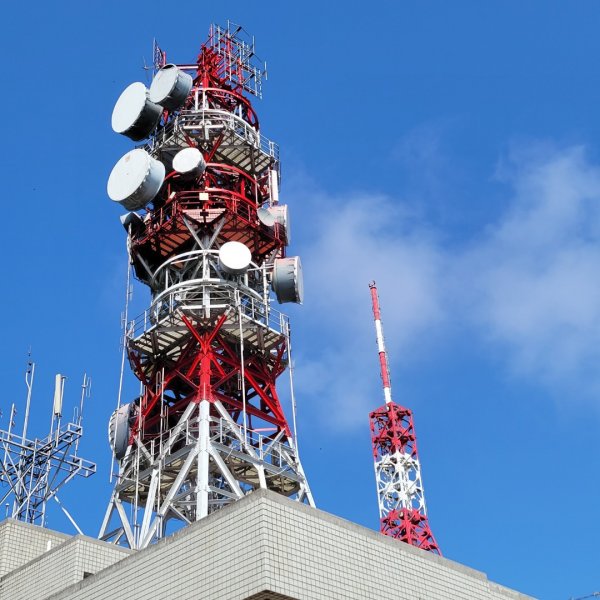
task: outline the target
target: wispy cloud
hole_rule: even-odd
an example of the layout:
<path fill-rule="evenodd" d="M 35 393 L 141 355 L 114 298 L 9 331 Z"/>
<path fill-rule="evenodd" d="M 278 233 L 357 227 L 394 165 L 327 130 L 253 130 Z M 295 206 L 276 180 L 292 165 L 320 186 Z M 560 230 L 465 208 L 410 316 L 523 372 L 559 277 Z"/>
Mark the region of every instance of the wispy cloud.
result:
<path fill-rule="evenodd" d="M 567 384 L 575 395 L 596 393 L 600 380 L 593 365 L 600 361 L 600 167 L 589 162 L 582 147 L 559 150 L 538 147 L 533 149 L 513 151 L 502 171 L 504 180 L 512 185 L 513 195 L 507 202 L 507 213 L 465 255 L 458 257 L 461 278 L 475 273 L 474 300 L 482 333 L 489 339 L 505 346 L 508 363 L 519 372 L 547 384 Z"/>
<path fill-rule="evenodd" d="M 600 380 L 595 367 L 600 358 L 600 167 L 590 162 L 581 146 L 561 149 L 532 145 L 513 149 L 498 170 L 499 181 L 484 184 L 506 189 L 503 214 L 487 228 L 449 248 L 443 241 L 449 232 L 434 229 L 414 213 L 408 200 L 367 193 L 327 194 L 306 178 L 297 179 L 290 193 L 290 204 L 302 207 L 300 219 L 301 238 L 311 242 L 299 248 L 305 265 L 307 300 L 300 319 L 303 343 L 296 355 L 298 393 L 336 417 L 334 425 L 346 429 L 364 423 L 367 411 L 377 404 L 375 348 L 367 284 L 372 278 L 378 281 L 383 303 L 386 339 L 394 360 L 406 364 L 432 347 L 423 342 L 446 335 L 448 353 L 458 329 L 448 324 L 463 323 L 476 338 L 472 341 L 501 355 L 507 368 L 536 384 L 577 397 L 591 396 L 600 390 Z"/>
<path fill-rule="evenodd" d="M 443 281 L 442 260 L 434 235 L 404 205 L 384 196 L 357 193 L 336 197 L 314 192 L 303 210 L 310 215 L 310 235 L 313 243 L 302 249 L 307 297 L 300 321 L 305 342 L 302 353 L 296 353 L 297 379 L 300 393 L 322 403 L 322 407 L 336 417 L 336 426 L 343 427 L 364 424 L 368 410 L 374 408 L 381 399 L 379 391 L 373 392 L 377 382 L 377 365 L 371 309 L 367 284 L 373 279 L 377 280 L 384 304 L 388 309 L 385 314 L 386 337 L 392 353 L 398 359 L 423 347 L 424 332 L 445 319 L 440 288 Z"/>

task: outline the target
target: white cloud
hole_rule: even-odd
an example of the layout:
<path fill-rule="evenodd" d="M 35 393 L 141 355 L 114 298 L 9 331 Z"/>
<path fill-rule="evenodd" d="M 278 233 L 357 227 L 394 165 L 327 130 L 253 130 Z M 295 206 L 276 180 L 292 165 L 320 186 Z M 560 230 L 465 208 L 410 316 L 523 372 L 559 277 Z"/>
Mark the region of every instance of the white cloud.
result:
<path fill-rule="evenodd" d="M 507 180 L 515 191 L 505 217 L 488 231 L 460 260 L 461 278 L 471 277 L 476 282 L 473 299 L 484 334 L 507 347 L 509 363 L 518 371 L 544 383 L 575 385 L 572 390 L 575 395 L 595 391 L 599 382 L 591 365 L 600 361 L 600 169 L 588 161 L 581 147 L 561 151 L 551 150 L 512 154 Z"/>
<path fill-rule="evenodd" d="M 369 410 L 376 408 L 383 400 L 379 385 L 377 354 L 368 283 L 375 278 L 380 289 L 386 338 L 391 355 L 399 360 L 419 353 L 416 349 L 423 347 L 424 333 L 444 318 L 444 309 L 440 302 L 441 258 L 432 235 L 399 203 L 393 203 L 388 197 L 357 193 L 351 196 L 335 197 L 313 194 L 310 207 L 304 206 L 306 213 L 315 216 L 311 221 L 311 236 L 314 241 L 301 252 L 305 267 L 306 303 L 297 321 L 310 341 L 310 349 L 305 345 L 300 353 L 296 352 L 298 392 L 315 400 L 330 414 L 336 416 L 335 426 L 342 427 L 364 424 Z"/>
<path fill-rule="evenodd" d="M 296 345 L 296 380 L 299 397 L 326 412 L 333 426 L 344 429 L 366 424 L 367 413 L 381 402 L 372 316 L 367 283 L 376 278 L 382 301 L 386 339 L 393 363 L 407 367 L 414 363 L 415 356 L 431 360 L 425 353 L 446 334 L 445 352 L 452 352 L 453 335 L 475 334 L 471 342 L 500 355 L 512 371 L 556 394 L 583 397 L 600 391 L 596 366 L 600 361 L 600 168 L 590 163 L 581 147 L 558 150 L 537 147 L 512 152 L 500 172 L 507 191 L 503 215 L 473 238 L 463 240 L 461 246 L 446 247 L 441 241 L 449 232 L 433 231 L 411 211 L 409 203 L 382 195 L 361 193 L 339 196 L 323 194 L 308 181 L 297 181 L 290 195 L 292 207 L 303 204 L 300 219 L 301 238 L 311 241 L 300 250 L 305 267 L 307 303 L 294 323 L 302 328 L 303 345 Z M 308 201 L 299 191 L 310 189 Z"/>

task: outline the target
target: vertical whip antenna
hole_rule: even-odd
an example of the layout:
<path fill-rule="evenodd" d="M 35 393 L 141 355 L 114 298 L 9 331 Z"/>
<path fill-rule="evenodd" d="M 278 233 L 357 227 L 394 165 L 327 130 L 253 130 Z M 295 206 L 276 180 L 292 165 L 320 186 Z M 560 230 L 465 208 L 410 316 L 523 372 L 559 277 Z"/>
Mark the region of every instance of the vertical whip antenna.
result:
<path fill-rule="evenodd" d="M 33 384 L 35 373 L 35 364 L 31 358 L 31 351 L 29 351 L 27 369 L 25 375 L 25 381 L 27 389 L 26 407 L 22 435 L 22 441 L 24 442 L 26 438 L 28 426 Z"/>
<path fill-rule="evenodd" d="M 374 317 L 378 349 L 381 375 L 383 386 L 384 396 L 386 404 L 392 403 L 391 387 L 391 383 L 387 353 L 385 346 L 378 293 L 375 281 L 372 281 L 369 285 L 371 296 L 373 313 Z"/>

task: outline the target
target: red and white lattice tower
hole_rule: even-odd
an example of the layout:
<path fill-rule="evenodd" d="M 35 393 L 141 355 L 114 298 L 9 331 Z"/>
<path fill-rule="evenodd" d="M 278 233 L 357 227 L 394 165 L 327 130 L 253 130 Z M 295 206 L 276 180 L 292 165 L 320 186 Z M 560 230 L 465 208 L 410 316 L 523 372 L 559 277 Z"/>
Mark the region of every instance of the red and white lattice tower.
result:
<path fill-rule="evenodd" d="M 195 64 L 169 65 L 163 52 L 155 45 L 155 75 L 149 90 L 141 83 L 132 84 L 121 94 L 113 113 L 113 129 L 136 141 L 150 140 L 125 155 L 115 166 L 107 184 L 109 197 L 131 211 L 121 219 L 127 230 L 131 264 L 136 277 L 151 290 L 151 307 L 126 327 L 125 348 L 132 370 L 141 383 L 141 395 L 129 404 L 120 404 L 110 419 L 109 437 L 118 465 L 118 474 L 99 537 L 134 548 L 143 548 L 165 535 L 173 526 L 196 521 L 259 488 L 269 489 L 312 506 L 313 500 L 298 457 L 295 436 L 283 412 L 275 382 L 291 363 L 289 319 L 272 306 L 272 291 L 280 302 L 302 302 L 301 266 L 298 257 L 285 257 L 290 238 L 287 206 L 279 203 L 279 162 L 277 145 L 263 136 L 248 94 L 260 97 L 263 72 L 254 53 L 254 43 L 241 28 L 230 24 L 225 28 L 213 25 Z"/>
<path fill-rule="evenodd" d="M 388 360 L 384 341 L 379 302 L 376 285 L 373 281 L 369 286 L 371 294 L 385 403 L 382 407 L 370 413 L 370 422 L 380 519 L 380 531 L 384 534 L 412 545 L 437 554 L 441 553 L 429 526 L 427 515 L 412 411 L 393 402 L 392 397 Z"/>

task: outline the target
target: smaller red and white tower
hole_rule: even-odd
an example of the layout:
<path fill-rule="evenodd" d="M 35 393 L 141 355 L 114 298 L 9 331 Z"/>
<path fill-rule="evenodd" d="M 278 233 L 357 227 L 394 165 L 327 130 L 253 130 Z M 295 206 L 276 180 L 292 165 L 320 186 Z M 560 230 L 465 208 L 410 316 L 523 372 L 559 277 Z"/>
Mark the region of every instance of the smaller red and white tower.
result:
<path fill-rule="evenodd" d="M 392 398 L 388 359 L 385 347 L 378 295 L 376 285 L 373 281 L 369 286 L 371 294 L 385 404 L 381 407 L 370 413 L 370 425 L 372 440 L 380 520 L 380 529 L 381 533 L 428 551 L 441 555 L 441 552 L 430 529 L 428 521 L 414 426 L 412 411 L 393 402 Z"/>

